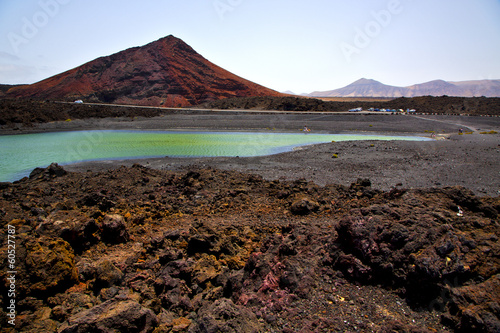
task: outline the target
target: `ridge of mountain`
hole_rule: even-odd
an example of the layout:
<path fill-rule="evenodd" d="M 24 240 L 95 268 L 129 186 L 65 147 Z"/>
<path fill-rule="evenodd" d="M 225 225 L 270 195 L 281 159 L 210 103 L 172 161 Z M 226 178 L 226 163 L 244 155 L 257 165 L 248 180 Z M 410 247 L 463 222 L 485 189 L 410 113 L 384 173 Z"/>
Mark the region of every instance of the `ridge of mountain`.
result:
<path fill-rule="evenodd" d="M 133 47 L 111 55 L 98 58 L 82 65 L 36 83 L 12 88 L 7 91 L 6 97 L 44 99 L 70 101 L 81 99 L 87 102 L 96 102 L 173 107 L 181 107 L 195 105 L 208 101 L 231 97 L 264 96 L 283 96 L 279 92 L 272 90 L 240 77 L 210 62 L 179 38 L 170 35 L 140 47 Z"/>
<path fill-rule="evenodd" d="M 451 82 L 442 80 L 435 80 L 405 87 L 401 87 L 386 85 L 378 81 L 370 79 L 362 78 L 342 88 L 328 91 L 316 91 L 309 94 L 308 97 L 391 97 L 395 98 L 402 97 L 435 96 L 441 96 L 445 95 L 463 97 L 478 97 L 482 96 L 489 97 L 500 97 L 500 80 L 486 80 L 464 81 Z"/>

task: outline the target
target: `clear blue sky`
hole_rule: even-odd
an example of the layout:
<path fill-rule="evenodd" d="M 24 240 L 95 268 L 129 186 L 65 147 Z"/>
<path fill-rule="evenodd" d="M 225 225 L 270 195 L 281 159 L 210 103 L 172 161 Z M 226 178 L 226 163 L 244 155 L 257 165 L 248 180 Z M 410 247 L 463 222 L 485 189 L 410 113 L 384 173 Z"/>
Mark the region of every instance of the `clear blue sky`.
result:
<path fill-rule="evenodd" d="M 130 47 L 140 46 L 171 34 L 182 39 L 210 61 L 240 76 L 278 91 L 290 90 L 299 93 L 340 88 L 362 77 L 378 80 L 386 84 L 403 86 L 438 79 L 453 81 L 488 79 L 500 79 L 500 0 L 246 0 L 147 0 L 139 1 L 117 0 L 0 0 L 0 83 L 10 84 L 35 82 L 77 66 L 101 56 L 113 54 Z"/>

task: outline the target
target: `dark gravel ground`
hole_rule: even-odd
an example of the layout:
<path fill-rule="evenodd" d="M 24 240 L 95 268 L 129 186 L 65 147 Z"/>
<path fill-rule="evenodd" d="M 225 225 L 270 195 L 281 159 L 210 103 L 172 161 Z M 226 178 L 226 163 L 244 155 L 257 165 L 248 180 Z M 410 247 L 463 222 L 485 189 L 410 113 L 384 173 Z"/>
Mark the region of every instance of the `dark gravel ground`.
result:
<path fill-rule="evenodd" d="M 213 111 L 213 112 L 182 110 L 154 117 L 118 117 L 75 119 L 71 121 L 58 121 L 34 124 L 29 127 L 24 126 L 12 127 L 3 126 L 0 130 L 0 134 L 32 133 L 36 132 L 99 129 L 133 129 L 156 130 L 237 130 L 260 131 L 270 130 L 283 131 L 299 131 L 306 125 L 315 132 L 335 133 L 370 132 L 384 133 L 393 132 L 413 134 L 434 131 L 438 133 L 457 133 L 459 128 L 483 129 L 500 127 L 500 117 L 436 116 L 411 116 L 384 114 L 355 113 L 324 113 L 316 112 L 308 113 L 286 112 Z"/>

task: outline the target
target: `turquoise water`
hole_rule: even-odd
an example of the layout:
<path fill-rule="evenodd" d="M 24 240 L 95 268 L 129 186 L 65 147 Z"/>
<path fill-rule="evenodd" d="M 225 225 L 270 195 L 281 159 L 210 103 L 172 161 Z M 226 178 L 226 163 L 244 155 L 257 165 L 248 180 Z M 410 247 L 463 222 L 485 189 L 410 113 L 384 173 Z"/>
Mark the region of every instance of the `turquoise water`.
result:
<path fill-rule="evenodd" d="M 106 130 L 102 131 L 80 131 L 0 136 L 0 181 L 13 181 L 28 175 L 35 167 L 44 167 L 53 162 L 63 165 L 83 161 L 97 160 L 128 159 L 147 157 L 165 157 L 240 156 L 257 156 L 274 154 L 290 150 L 297 146 L 335 141 L 356 140 L 410 140 L 419 141 L 427 139 L 419 137 L 366 135 L 320 134 L 306 133 L 272 133 L 226 132 L 176 132 L 142 131 L 125 131 Z"/>

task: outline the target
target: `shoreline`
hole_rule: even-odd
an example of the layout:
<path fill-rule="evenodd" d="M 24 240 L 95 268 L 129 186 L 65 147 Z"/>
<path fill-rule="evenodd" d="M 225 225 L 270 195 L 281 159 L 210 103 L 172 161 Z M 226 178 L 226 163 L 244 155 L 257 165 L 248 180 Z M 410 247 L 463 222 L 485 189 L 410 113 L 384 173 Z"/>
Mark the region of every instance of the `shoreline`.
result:
<path fill-rule="evenodd" d="M 300 132 L 304 125 L 312 129 L 312 133 L 397 135 L 428 136 L 433 130 L 440 140 L 418 142 L 400 141 L 350 141 L 313 145 L 278 154 L 253 157 L 175 157 L 104 160 L 78 163 L 64 166 L 67 170 L 81 172 L 89 170 L 96 171 L 115 169 L 123 165 L 130 166 L 137 163 L 156 169 L 167 170 L 180 170 L 192 167 L 209 167 L 258 174 L 269 180 L 286 179 L 290 180 L 305 179 L 321 185 L 334 184 L 349 185 L 359 177 L 371 179 L 375 188 L 389 190 L 399 185 L 408 188 L 424 188 L 460 185 L 470 189 L 480 196 L 498 196 L 500 188 L 500 177 L 496 170 L 500 170 L 500 142 L 498 134 L 490 135 L 479 134 L 478 131 L 500 130 L 500 118 L 433 116 L 366 115 L 257 114 L 172 114 L 151 118 L 112 118 L 77 120 L 69 122 L 58 122 L 42 124 L 26 131 L 26 133 L 81 130 L 101 130 L 105 129 L 128 130 L 164 130 L 173 131 L 186 130 L 195 131 L 206 130 L 213 131 Z M 475 130 L 474 134 L 457 135 L 459 128 Z M 337 154 L 339 158 L 332 158 L 333 154 Z"/>
<path fill-rule="evenodd" d="M 138 164 L 154 169 L 176 171 L 211 168 L 236 171 L 259 175 L 268 180 L 283 180 L 292 181 L 302 179 L 313 182 L 321 186 L 336 184 L 348 186 L 359 178 L 369 178 L 376 189 L 388 191 L 394 188 L 439 188 L 458 185 L 469 189 L 479 196 L 498 196 L 500 188 L 498 173 L 500 166 L 499 158 L 500 152 L 495 150 L 497 159 L 491 160 L 483 153 L 484 149 L 493 149 L 495 142 L 488 137 L 484 142 L 480 137 L 461 140 L 458 136 L 449 139 L 436 141 L 348 141 L 310 145 L 287 152 L 264 156 L 252 157 L 196 157 L 192 158 L 178 157 L 146 158 L 123 160 L 107 160 L 78 163 L 64 166 L 66 170 L 76 172 L 113 170 L 123 166 L 129 167 Z M 339 158 L 333 158 L 333 154 L 337 154 Z"/>

